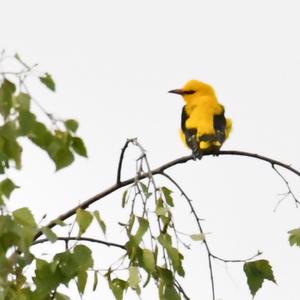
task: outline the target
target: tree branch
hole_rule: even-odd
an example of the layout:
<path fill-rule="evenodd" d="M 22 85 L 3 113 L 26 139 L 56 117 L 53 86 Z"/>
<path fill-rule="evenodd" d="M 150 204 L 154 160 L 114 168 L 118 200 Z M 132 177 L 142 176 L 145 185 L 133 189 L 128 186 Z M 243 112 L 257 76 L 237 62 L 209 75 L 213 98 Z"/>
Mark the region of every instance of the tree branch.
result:
<path fill-rule="evenodd" d="M 109 247 L 111 246 L 123 249 L 124 250 L 126 250 L 126 247 L 123 245 L 111 242 L 107 242 L 105 241 L 92 238 L 84 237 L 73 237 L 69 236 L 71 237 L 58 237 L 57 240 L 63 241 L 67 242 L 72 240 L 73 241 L 84 241 L 96 243 L 105 245 Z M 47 242 L 51 242 L 49 240 L 45 238 L 46 239 L 39 239 L 35 241 L 34 241 L 32 245 L 35 245 Z"/>
<path fill-rule="evenodd" d="M 119 159 L 117 175 L 117 179 L 116 181 L 118 185 L 121 181 L 121 177 L 122 165 L 124 157 L 125 152 L 129 144 L 130 143 L 134 140 L 132 139 L 127 139 L 126 143 L 125 144 L 121 150 L 120 158 Z"/>
<path fill-rule="evenodd" d="M 47 227 L 52 228 L 56 226 L 58 220 L 63 221 L 76 214 L 77 209 L 85 209 L 95 202 L 116 191 L 117 190 L 134 183 L 137 177 L 136 176 L 129 179 L 122 181 L 118 182 L 107 189 L 97 194 L 78 205 L 66 212 L 60 215 L 56 218 L 48 223 Z M 230 155 L 243 156 L 250 157 L 265 161 L 272 165 L 277 165 L 290 171 L 300 177 L 300 172 L 289 165 L 283 163 L 279 161 L 260 155 L 247 152 L 239 151 L 227 150 L 229 151 L 220 151 L 217 155 Z M 162 174 L 166 170 L 176 165 L 180 164 L 185 163 L 190 160 L 193 160 L 193 155 L 185 156 L 169 162 L 149 172 L 144 173 L 139 175 L 138 178 L 140 180 L 148 177 L 152 175 Z M 40 230 L 36 235 L 34 239 L 35 241 L 43 234 Z M 204 154 L 204 156 L 208 156 L 213 154 Z M 118 173 L 122 174 L 121 173 L 121 167 Z"/>

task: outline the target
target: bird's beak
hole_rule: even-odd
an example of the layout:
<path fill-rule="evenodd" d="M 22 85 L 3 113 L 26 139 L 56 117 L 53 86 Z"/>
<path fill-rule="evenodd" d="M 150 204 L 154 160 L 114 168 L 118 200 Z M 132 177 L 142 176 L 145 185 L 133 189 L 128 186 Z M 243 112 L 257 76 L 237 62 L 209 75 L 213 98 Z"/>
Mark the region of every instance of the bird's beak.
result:
<path fill-rule="evenodd" d="M 172 93 L 182 95 L 186 94 L 185 93 L 185 91 L 181 89 L 176 89 L 168 91 L 168 93 Z"/>

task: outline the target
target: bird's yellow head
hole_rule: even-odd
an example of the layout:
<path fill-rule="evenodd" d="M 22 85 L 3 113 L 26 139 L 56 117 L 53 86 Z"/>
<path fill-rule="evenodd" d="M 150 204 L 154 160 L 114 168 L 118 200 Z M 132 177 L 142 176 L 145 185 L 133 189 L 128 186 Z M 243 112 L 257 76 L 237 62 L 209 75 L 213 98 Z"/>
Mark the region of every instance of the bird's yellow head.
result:
<path fill-rule="evenodd" d="M 183 88 L 180 89 L 170 90 L 169 93 L 173 93 L 177 94 L 182 95 L 185 101 L 188 102 L 192 96 L 196 94 L 199 95 L 207 95 L 215 96 L 215 93 L 213 88 L 209 85 L 203 82 L 196 80 L 190 80 L 185 84 Z"/>

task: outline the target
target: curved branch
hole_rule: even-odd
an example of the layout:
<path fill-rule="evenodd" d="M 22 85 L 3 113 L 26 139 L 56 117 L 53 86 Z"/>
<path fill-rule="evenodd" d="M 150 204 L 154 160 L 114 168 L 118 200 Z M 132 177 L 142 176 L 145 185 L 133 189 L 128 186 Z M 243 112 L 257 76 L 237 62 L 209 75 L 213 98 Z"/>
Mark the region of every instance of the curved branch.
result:
<path fill-rule="evenodd" d="M 126 143 L 125 144 L 121 150 L 121 152 L 118 165 L 117 175 L 117 179 L 116 181 L 118 185 L 121 181 L 121 173 L 123 161 L 125 152 L 129 144 L 130 143 L 134 140 L 132 139 L 127 139 Z"/>
<path fill-rule="evenodd" d="M 85 209 L 98 200 L 101 199 L 117 190 L 134 183 L 137 177 L 136 176 L 129 179 L 122 181 L 118 182 L 107 189 L 97 194 L 78 205 L 66 212 L 60 215 L 56 218 L 48 223 L 47 227 L 52 228 L 56 226 L 58 220 L 63 221 L 74 215 L 78 209 Z M 217 155 L 233 155 L 250 157 L 265 161 L 271 164 L 272 166 L 277 165 L 282 167 L 292 172 L 300 177 L 300 172 L 289 165 L 283 163 L 279 161 L 260 155 L 247 152 L 239 151 L 228 150 L 226 151 L 220 151 Z M 165 170 L 178 164 L 186 163 L 188 161 L 194 159 L 192 154 L 188 156 L 184 156 L 169 162 L 149 172 L 144 173 L 139 175 L 137 179 L 143 179 L 152 175 L 162 174 Z M 34 240 L 36 240 L 43 234 L 40 230 L 36 235 Z M 204 154 L 204 156 L 208 156 L 213 154 Z"/>
<path fill-rule="evenodd" d="M 72 240 L 73 241 L 84 241 L 96 243 L 105 245 L 109 247 L 111 246 L 114 247 L 120 248 L 124 250 L 126 250 L 126 247 L 123 245 L 111 242 L 108 242 L 92 238 L 84 237 L 58 237 L 57 240 L 67 242 Z M 47 242 L 51 242 L 49 240 L 45 238 L 46 239 L 39 239 L 35 241 L 34 241 L 32 245 L 35 245 Z"/>

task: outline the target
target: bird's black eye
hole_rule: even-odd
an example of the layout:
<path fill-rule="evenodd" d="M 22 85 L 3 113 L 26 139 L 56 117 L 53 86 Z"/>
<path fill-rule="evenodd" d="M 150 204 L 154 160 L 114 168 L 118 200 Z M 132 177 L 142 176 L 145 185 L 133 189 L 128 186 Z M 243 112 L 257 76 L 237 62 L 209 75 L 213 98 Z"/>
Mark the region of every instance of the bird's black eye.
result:
<path fill-rule="evenodd" d="M 186 90 L 188 91 L 184 91 L 184 94 L 188 95 L 189 94 L 193 94 L 197 91 L 193 90 Z"/>

